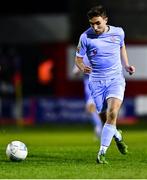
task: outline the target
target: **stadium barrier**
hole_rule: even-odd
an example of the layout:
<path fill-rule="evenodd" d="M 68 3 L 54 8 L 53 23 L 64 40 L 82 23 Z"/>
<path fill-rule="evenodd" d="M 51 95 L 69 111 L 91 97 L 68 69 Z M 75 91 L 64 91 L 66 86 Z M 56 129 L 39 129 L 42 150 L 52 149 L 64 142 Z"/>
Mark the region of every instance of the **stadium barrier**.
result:
<path fill-rule="evenodd" d="M 43 97 L 41 98 L 27 98 L 23 99 L 21 114 L 20 115 L 19 109 L 20 109 L 14 100 L 8 99 L 1 99 L 0 108 L 0 124 L 11 124 L 18 123 L 19 119 L 23 121 L 22 123 L 27 125 L 36 124 L 40 124 L 53 122 L 64 123 L 72 123 L 70 122 L 79 123 L 83 123 L 90 122 L 91 118 L 90 114 L 88 114 L 85 110 L 85 102 L 83 99 L 65 98 L 49 98 Z M 135 123 L 137 118 L 136 117 L 141 114 L 137 114 L 136 107 L 137 103 L 135 98 L 126 98 L 123 103 L 119 116 L 119 123 L 124 124 L 130 124 Z"/>

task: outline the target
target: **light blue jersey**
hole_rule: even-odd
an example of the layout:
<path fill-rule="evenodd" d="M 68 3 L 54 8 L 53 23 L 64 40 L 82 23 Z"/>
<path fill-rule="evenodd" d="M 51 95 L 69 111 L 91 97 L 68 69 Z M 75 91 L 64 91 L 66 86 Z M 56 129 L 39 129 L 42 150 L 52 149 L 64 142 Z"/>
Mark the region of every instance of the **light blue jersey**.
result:
<path fill-rule="evenodd" d="M 112 97 L 120 99 L 122 101 L 124 96 L 125 84 L 125 80 L 123 74 L 121 60 L 120 49 L 124 44 L 124 33 L 123 29 L 119 27 L 109 26 L 109 31 L 105 33 L 103 33 L 99 35 L 96 34 L 91 27 L 80 36 L 80 40 L 77 49 L 76 56 L 85 58 L 85 54 L 87 54 L 88 59 L 92 68 L 92 71 L 89 76 L 89 86 L 91 93 L 96 105 L 97 109 L 98 112 L 102 112 L 106 103 L 105 103 L 108 98 Z M 84 60 L 83 61 L 85 64 Z"/>
<path fill-rule="evenodd" d="M 99 35 L 95 34 L 95 33 L 91 27 L 81 35 L 76 54 L 79 57 L 84 57 L 85 54 L 87 54 L 89 60 L 92 68 L 92 72 L 90 76 L 93 79 L 106 79 L 116 77 L 116 75 L 121 74 L 122 74 L 122 69 L 120 53 L 120 49 L 124 44 L 124 33 L 123 29 L 119 27 L 109 26 L 109 31 L 105 33 L 103 33 Z"/>

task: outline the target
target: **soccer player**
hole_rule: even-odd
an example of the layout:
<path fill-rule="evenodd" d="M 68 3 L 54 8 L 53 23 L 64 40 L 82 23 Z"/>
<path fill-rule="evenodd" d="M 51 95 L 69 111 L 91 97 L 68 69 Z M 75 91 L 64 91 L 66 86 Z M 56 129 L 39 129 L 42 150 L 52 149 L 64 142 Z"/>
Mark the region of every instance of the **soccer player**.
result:
<path fill-rule="evenodd" d="M 86 104 L 86 108 L 87 112 L 91 114 L 92 118 L 92 122 L 94 126 L 94 131 L 96 135 L 97 138 L 100 138 L 102 129 L 102 122 L 97 112 L 94 101 L 91 95 L 91 92 L 89 88 L 89 74 L 83 74 L 83 80 L 84 88 L 85 96 Z M 79 68 L 75 65 L 73 69 L 73 74 L 77 76 L 81 74 L 81 72 Z M 83 59 L 84 64 L 88 66 L 90 66 L 90 63 L 86 55 L 85 55 Z"/>
<path fill-rule="evenodd" d="M 101 139 L 100 148 L 97 155 L 97 163 L 103 164 L 107 164 L 106 158 L 106 154 L 107 150 L 111 143 L 113 137 L 115 137 L 116 144 L 119 150 L 122 154 L 126 154 L 128 150 L 127 151 L 127 146 L 124 142 L 121 132 L 117 130 L 116 125 L 118 114 L 123 100 L 125 88 L 125 79 L 123 73 L 123 67 L 129 74 L 133 74 L 135 71 L 135 67 L 130 65 L 129 63 L 124 40 L 124 32 L 122 28 L 113 26 L 107 24 L 108 20 L 106 13 L 106 11 L 103 6 L 95 6 L 90 9 L 87 14 L 89 22 L 91 27 L 81 34 L 79 42 L 76 53 L 75 62 L 81 71 L 85 73 L 89 73 L 89 86 L 96 105 L 97 110 L 100 114 L 100 116 L 106 117 L 106 121 L 103 127 L 101 135 Z M 92 66 L 86 66 L 82 60 L 86 53 L 91 65 Z"/>

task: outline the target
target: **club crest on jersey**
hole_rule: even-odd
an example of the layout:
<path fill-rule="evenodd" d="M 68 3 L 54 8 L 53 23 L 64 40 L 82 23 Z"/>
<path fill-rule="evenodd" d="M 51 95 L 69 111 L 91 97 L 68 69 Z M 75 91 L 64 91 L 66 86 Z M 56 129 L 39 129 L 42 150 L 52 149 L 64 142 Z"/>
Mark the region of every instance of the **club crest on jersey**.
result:
<path fill-rule="evenodd" d="M 116 41 L 116 38 L 113 36 L 111 36 L 110 39 L 113 43 L 114 42 Z"/>
<path fill-rule="evenodd" d="M 92 51 L 94 56 L 95 55 L 97 54 L 97 50 L 95 49 Z"/>

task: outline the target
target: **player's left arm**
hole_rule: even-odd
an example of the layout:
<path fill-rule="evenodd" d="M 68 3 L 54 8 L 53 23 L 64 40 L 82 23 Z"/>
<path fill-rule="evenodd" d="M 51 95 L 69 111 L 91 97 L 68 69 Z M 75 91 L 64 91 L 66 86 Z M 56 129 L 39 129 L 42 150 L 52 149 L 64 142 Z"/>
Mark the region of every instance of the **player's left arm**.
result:
<path fill-rule="evenodd" d="M 128 57 L 126 49 L 125 44 L 120 48 L 121 58 L 121 60 L 124 67 L 127 72 L 131 75 L 135 73 L 135 67 L 129 64 Z"/>

